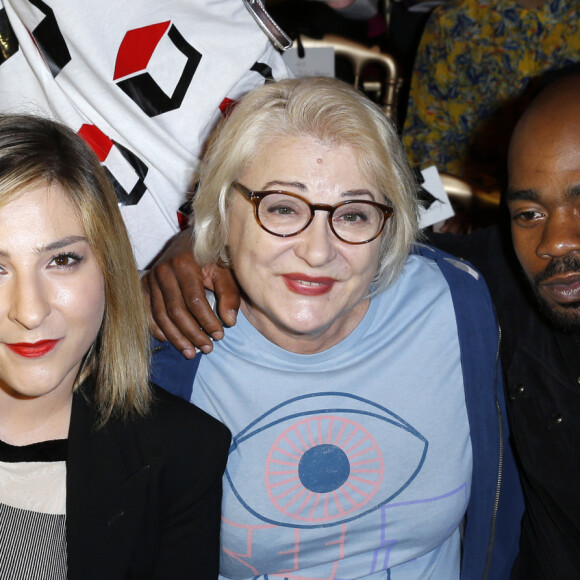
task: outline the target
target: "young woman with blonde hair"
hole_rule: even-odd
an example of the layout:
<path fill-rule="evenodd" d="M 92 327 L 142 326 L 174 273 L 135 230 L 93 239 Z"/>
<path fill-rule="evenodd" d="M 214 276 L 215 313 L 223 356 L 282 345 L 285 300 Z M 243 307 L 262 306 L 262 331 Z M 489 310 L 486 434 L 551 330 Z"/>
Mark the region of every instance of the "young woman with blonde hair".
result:
<path fill-rule="evenodd" d="M 148 384 L 148 324 L 134 259 L 112 187 L 92 150 L 72 131 L 50 120 L 25 116 L 1 116 L 0 121 L 0 521 L 0 569 L 2 577 L 45 579 L 213 578 L 217 576 L 221 482 L 229 441 L 228 430 L 203 412 Z"/>

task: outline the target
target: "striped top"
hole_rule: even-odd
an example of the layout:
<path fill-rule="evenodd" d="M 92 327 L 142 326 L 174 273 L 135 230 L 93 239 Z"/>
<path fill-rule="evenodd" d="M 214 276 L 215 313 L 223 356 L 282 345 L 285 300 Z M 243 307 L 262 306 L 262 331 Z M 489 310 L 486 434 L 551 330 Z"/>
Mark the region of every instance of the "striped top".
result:
<path fill-rule="evenodd" d="M 67 580 L 66 531 L 66 461 L 67 440 L 58 440 L 38 443 L 20 447 L 13 446 L 0 441 L 0 580 L 13 580 L 25 578 L 29 580 Z"/>

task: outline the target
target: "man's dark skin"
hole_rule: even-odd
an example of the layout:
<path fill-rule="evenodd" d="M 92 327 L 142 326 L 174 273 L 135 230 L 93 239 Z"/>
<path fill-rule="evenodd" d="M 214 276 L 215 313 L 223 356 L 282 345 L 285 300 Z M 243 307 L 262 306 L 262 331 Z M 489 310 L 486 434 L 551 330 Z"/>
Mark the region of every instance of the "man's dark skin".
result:
<path fill-rule="evenodd" d="M 512 439 L 519 466 L 526 504 L 520 540 L 520 553 L 512 572 L 512 580 L 580 579 L 580 464 L 579 460 L 580 424 L 580 100 L 580 75 L 576 74 L 561 79 L 543 91 L 520 120 L 512 137 L 508 157 L 509 185 L 505 195 L 511 226 L 502 239 L 497 228 L 475 232 L 471 236 L 457 237 L 453 247 L 446 238 L 442 247 L 470 260 L 484 275 L 488 283 L 503 332 L 501 354 Z"/>
<path fill-rule="evenodd" d="M 192 254 L 191 229 L 177 235 L 171 244 L 141 281 L 148 297 L 152 314 L 151 327 L 152 334 L 161 341 L 169 340 L 187 358 L 193 358 L 196 347 L 206 353 L 212 350 L 212 339 L 219 341 L 224 335 L 222 323 L 211 309 L 205 298 L 205 288 L 215 292 L 218 297 L 218 315 L 227 327 L 235 324 L 240 302 L 238 287 L 230 271 L 215 265 L 211 265 L 201 268 L 194 259 Z"/>
<path fill-rule="evenodd" d="M 512 245 L 502 253 L 498 231 L 482 232 L 441 245 L 446 249 L 471 260 L 486 275 L 503 330 L 502 360 L 513 436 L 521 462 L 521 472 L 528 509 L 523 528 L 520 559 L 513 572 L 516 579 L 580 578 L 580 501 L 576 500 L 580 476 L 578 451 L 580 444 L 580 341 L 580 98 L 580 74 L 573 74 L 553 83 L 538 96 L 520 120 L 512 137 L 508 158 L 509 186 L 505 198 L 510 216 Z M 230 273 L 213 266 L 200 269 L 191 256 L 189 236 L 182 236 L 180 250 L 172 249 L 164 264 L 158 266 L 145 277 L 144 283 L 151 297 L 152 310 L 157 323 L 153 331 L 157 338 L 170 340 L 188 359 L 194 355 L 194 344 L 207 353 L 212 349 L 209 334 L 216 340 L 223 336 L 222 326 L 205 302 L 203 285 L 215 291 L 219 298 L 218 313 L 227 324 L 235 323 L 234 314 L 239 305 L 235 282 Z M 510 255 L 518 257 L 510 267 Z"/>
<path fill-rule="evenodd" d="M 506 197 L 512 225 L 511 230 L 515 252 L 536 296 L 539 305 L 556 326 L 570 330 L 580 331 L 580 102 L 578 98 L 580 87 L 580 74 L 564 79 L 541 95 L 528 112 L 520 121 L 512 137 L 508 159 L 509 187 Z"/>

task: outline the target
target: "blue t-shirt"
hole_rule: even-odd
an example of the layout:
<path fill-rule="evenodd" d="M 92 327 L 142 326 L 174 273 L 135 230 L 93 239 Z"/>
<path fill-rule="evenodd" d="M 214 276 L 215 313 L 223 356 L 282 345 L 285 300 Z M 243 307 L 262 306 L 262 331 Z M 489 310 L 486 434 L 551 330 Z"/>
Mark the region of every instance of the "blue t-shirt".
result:
<path fill-rule="evenodd" d="M 262 336 L 240 312 L 236 326 L 227 330 L 224 340 L 214 343 L 213 353 L 200 356 L 191 401 L 225 423 L 234 434 L 224 481 L 221 565 L 222 578 L 251 579 L 341 579 L 370 578 L 451 580 L 459 577 L 460 553 L 459 526 L 470 498 L 472 459 L 456 325 L 449 287 L 435 263 L 415 255 L 410 257 L 398 282 L 372 299 L 365 317 L 345 340 L 318 355 L 298 355 L 281 349 Z"/>

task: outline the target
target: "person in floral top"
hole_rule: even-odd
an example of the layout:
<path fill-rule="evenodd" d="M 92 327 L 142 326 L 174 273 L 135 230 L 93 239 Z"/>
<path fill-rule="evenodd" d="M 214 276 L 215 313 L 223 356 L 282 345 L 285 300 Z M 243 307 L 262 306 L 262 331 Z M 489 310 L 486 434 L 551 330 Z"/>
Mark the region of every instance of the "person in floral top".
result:
<path fill-rule="evenodd" d="M 420 166 L 437 165 L 439 171 L 453 174 L 481 186 L 498 186 L 504 182 L 506 153 L 509 138 L 516 121 L 528 102 L 527 94 L 534 80 L 547 71 L 564 67 L 580 61 L 580 32 L 578 26 L 579 0 L 521 0 L 517 3 L 506 0 L 453 0 L 436 8 L 427 22 L 417 54 L 412 77 L 408 110 L 403 133 L 405 146 L 412 162 Z"/>

